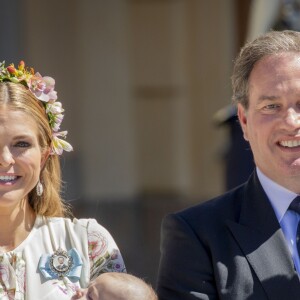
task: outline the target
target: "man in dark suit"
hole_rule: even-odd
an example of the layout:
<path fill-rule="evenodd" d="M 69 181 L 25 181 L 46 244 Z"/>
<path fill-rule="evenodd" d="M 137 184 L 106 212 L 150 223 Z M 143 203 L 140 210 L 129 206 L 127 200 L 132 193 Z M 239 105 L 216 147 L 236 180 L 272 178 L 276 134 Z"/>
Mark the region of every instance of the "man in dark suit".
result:
<path fill-rule="evenodd" d="M 238 116 L 245 138 L 250 144 L 253 153 L 256 169 L 247 182 L 219 197 L 180 212 L 168 215 L 163 221 L 162 230 L 161 253 L 157 289 L 160 300 L 218 299 L 225 300 L 261 300 L 265 299 L 278 300 L 300 299 L 300 262 L 297 244 L 298 235 L 297 230 L 300 217 L 293 205 L 300 194 L 300 33 L 292 31 L 274 32 L 268 33 L 245 45 L 236 59 L 232 79 L 234 100 L 237 104 Z"/>

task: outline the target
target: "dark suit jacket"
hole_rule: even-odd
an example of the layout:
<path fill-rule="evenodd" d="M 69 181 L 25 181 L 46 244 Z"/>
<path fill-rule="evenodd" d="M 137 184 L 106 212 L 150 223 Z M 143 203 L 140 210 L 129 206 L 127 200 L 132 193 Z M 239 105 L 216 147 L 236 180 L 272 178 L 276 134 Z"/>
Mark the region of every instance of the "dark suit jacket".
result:
<path fill-rule="evenodd" d="M 237 300 L 260 300 L 264 299 L 279 300 L 289 300 L 300 299 L 300 283 L 289 251 L 285 243 L 282 231 L 269 201 L 255 173 L 254 172 L 247 183 L 215 199 L 174 214 L 169 215 L 164 219 L 162 229 L 161 256 L 158 279 L 157 290 L 160 300 L 224 299 Z"/>

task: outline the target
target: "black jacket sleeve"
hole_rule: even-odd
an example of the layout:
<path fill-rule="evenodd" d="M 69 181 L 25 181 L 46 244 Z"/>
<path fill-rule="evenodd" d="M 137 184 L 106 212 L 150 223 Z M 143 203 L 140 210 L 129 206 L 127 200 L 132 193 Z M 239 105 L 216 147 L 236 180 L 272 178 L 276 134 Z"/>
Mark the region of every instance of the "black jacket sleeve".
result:
<path fill-rule="evenodd" d="M 194 299 L 211 300 L 218 299 L 217 291 L 214 278 L 212 262 L 209 251 L 202 241 L 201 242 L 191 227 L 180 215 L 170 214 L 164 218 L 162 225 L 161 238 L 161 256 L 159 268 L 157 287 L 157 292 L 160 300 L 196 300 Z"/>

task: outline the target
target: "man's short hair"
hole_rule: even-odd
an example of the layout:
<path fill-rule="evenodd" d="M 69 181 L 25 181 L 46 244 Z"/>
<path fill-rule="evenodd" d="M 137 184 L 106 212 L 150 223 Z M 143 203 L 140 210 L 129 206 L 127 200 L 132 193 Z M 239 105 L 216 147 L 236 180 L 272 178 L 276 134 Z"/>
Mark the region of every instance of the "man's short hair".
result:
<path fill-rule="evenodd" d="M 249 80 L 250 74 L 256 62 L 257 62 L 265 56 L 286 52 L 299 52 L 300 56 L 300 32 L 287 30 L 283 31 L 271 31 L 261 36 L 250 42 L 246 43 L 244 47 L 243 46 L 235 61 L 233 70 L 232 81 L 233 94 L 232 98 L 235 103 L 241 103 L 246 108 L 248 108 L 249 102 L 248 91 L 249 93 Z"/>

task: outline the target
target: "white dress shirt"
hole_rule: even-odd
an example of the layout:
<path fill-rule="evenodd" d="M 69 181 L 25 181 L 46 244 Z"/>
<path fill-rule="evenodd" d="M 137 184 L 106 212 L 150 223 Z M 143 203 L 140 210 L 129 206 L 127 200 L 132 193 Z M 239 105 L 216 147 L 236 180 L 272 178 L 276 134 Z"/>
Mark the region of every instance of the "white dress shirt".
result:
<path fill-rule="evenodd" d="M 257 168 L 258 177 L 263 188 L 267 195 L 272 206 L 274 210 L 279 223 L 282 229 L 287 244 L 292 256 L 297 273 L 300 275 L 300 260 L 297 248 L 296 241 L 296 236 L 298 223 L 300 220 L 300 215 L 295 212 L 287 209 L 289 206 L 293 199 L 297 197 L 297 194 L 279 185 L 270 179 L 265 175 Z"/>

